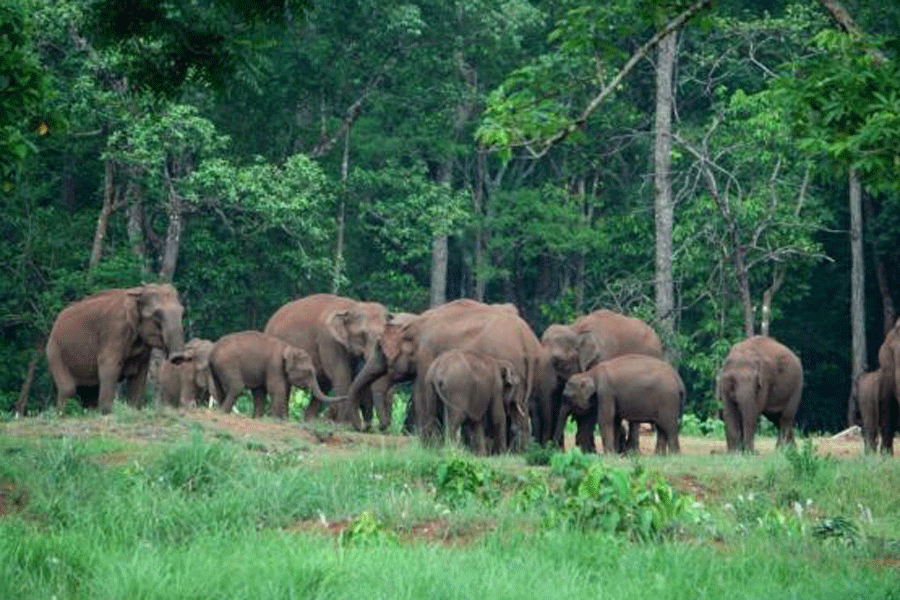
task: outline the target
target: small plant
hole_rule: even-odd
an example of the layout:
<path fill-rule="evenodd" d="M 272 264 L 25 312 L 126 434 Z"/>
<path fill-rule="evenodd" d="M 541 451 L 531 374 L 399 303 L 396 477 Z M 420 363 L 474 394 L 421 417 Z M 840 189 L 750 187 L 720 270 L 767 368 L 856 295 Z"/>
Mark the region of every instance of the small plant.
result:
<path fill-rule="evenodd" d="M 721 419 L 708 417 L 702 421 L 695 413 L 685 413 L 682 417 L 680 431 L 681 435 L 691 436 L 714 437 L 724 437 L 724 423 Z"/>
<path fill-rule="evenodd" d="M 207 444 L 203 439 L 201 430 L 195 428 L 189 443 L 176 446 L 164 454 L 150 471 L 154 481 L 188 493 L 199 494 L 212 494 L 218 483 L 227 478 L 235 467 L 236 455 L 232 447 L 221 443 Z"/>
<path fill-rule="evenodd" d="M 387 528 L 369 511 L 365 511 L 341 530 L 339 538 L 341 546 L 376 546 L 385 544 L 396 545 L 398 541 L 395 533 Z"/>
<path fill-rule="evenodd" d="M 552 441 L 542 445 L 532 440 L 526 448 L 524 456 L 526 464 L 536 466 L 545 466 L 550 464 L 552 456 L 557 453 L 557 449 Z"/>
<path fill-rule="evenodd" d="M 560 476 L 564 478 L 568 481 L 580 479 L 591 463 L 596 461 L 596 457 L 582 453 L 579 448 L 575 447 L 564 453 L 556 453 L 551 456 L 550 467 L 550 471 L 552 475 Z"/>
<path fill-rule="evenodd" d="M 678 494 L 663 478 L 651 474 L 638 464 L 632 471 L 606 468 L 598 462 L 592 462 L 579 477 L 570 476 L 567 480 L 559 503 L 555 510 L 548 515 L 550 524 L 562 523 L 569 524 L 581 529 L 596 529 L 607 532 L 623 534 L 640 541 L 661 539 L 674 530 L 676 522 L 686 517 L 693 509 L 695 502 L 690 496 Z"/>
<path fill-rule="evenodd" d="M 81 404 L 80 400 L 73 398 L 67 399 L 60 412 L 63 417 L 82 417 L 87 414 L 87 410 Z"/>
<path fill-rule="evenodd" d="M 816 448 L 811 440 L 806 440 L 801 449 L 797 450 L 796 446 L 788 446 L 784 451 L 784 455 L 791 467 L 796 477 L 803 479 L 813 479 L 822 472 L 828 466 L 833 465 L 834 460 L 830 457 L 819 457 L 816 452 Z"/>
<path fill-rule="evenodd" d="M 833 540 L 847 546 L 854 546 L 859 536 L 859 530 L 853 521 L 843 516 L 836 516 L 838 517 L 818 519 L 812 526 L 812 533 L 813 537 L 821 540 Z"/>
<path fill-rule="evenodd" d="M 465 502 L 468 498 L 473 497 L 486 504 L 493 505 L 499 497 L 499 489 L 492 485 L 494 475 L 489 468 L 461 458 L 454 458 L 439 465 L 437 471 L 436 498 L 452 507 L 458 506 Z"/>

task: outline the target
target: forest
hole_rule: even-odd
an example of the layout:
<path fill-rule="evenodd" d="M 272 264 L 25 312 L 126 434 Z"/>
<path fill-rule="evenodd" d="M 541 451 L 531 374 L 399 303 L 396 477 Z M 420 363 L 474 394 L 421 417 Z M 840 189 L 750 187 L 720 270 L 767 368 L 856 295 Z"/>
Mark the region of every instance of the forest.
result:
<path fill-rule="evenodd" d="M 836 431 L 844 427 L 852 376 L 878 366 L 878 347 L 894 323 L 900 267 L 900 46 L 900 3 L 853 0 L 609 0 L 257 0 L 6 0 L 0 7 L 0 254 L 5 292 L 0 300 L 0 412 L 9 414 L 22 396 L 30 413 L 46 409 L 54 396 L 43 350 L 59 310 L 94 291 L 152 281 L 173 282 L 185 308 L 185 335 L 215 339 L 229 332 L 262 328 L 274 311 L 290 300 L 323 291 L 383 303 L 391 310 L 417 312 L 458 297 L 515 305 L 536 333 L 601 307 L 640 317 L 657 330 L 688 389 L 688 409 L 702 419 L 715 413 L 714 376 L 731 345 L 749 335 L 768 331 L 802 358 L 805 387 L 797 425 L 805 431 Z"/>

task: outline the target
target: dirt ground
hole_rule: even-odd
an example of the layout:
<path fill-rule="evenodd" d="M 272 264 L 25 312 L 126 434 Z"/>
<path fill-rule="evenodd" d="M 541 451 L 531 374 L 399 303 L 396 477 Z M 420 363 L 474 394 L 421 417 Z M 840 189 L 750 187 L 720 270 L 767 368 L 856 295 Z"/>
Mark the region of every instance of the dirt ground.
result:
<path fill-rule="evenodd" d="M 311 451 L 331 453 L 354 453 L 366 447 L 387 449 L 401 447 L 412 441 L 411 437 L 349 431 L 338 425 L 322 421 L 310 423 L 280 422 L 269 419 L 253 419 L 245 415 L 227 414 L 214 410 L 165 410 L 160 417 L 154 417 L 149 413 L 139 414 L 133 420 L 104 416 L 73 418 L 40 417 L 19 419 L 0 424 L 0 437 L 71 437 L 76 438 L 107 437 L 135 443 L 170 442 L 190 437 L 192 429 L 200 428 L 208 438 L 227 438 L 246 443 L 248 447 L 278 451 L 300 447 Z M 857 431 L 851 430 L 836 436 L 817 437 L 814 441 L 819 454 L 846 457 L 862 454 L 862 441 Z M 725 443 L 723 439 L 682 436 L 680 442 L 682 454 L 699 455 L 725 453 Z M 655 446 L 655 433 L 647 426 L 642 430 L 640 446 L 642 454 L 651 454 Z M 756 437 L 756 449 L 761 454 L 767 454 L 775 451 L 775 438 Z M 571 447 L 574 441 L 571 435 L 566 439 L 566 448 Z M 598 435 L 596 447 L 603 447 Z"/>

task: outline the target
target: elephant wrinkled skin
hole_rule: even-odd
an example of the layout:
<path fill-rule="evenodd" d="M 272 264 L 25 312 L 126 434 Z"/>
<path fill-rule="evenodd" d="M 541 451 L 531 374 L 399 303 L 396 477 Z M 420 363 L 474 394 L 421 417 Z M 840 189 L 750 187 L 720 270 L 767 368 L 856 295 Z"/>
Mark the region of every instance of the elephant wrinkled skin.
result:
<path fill-rule="evenodd" d="M 177 365 L 168 360 L 164 362 L 159 366 L 158 377 L 159 395 L 162 402 L 171 406 L 191 407 L 200 406 L 207 406 L 209 402 L 211 385 L 209 380 L 208 357 L 213 345 L 211 341 L 195 338 L 186 343 L 183 355 L 185 359 Z"/>
<path fill-rule="evenodd" d="M 128 402 L 136 407 L 142 405 L 152 348 L 162 349 L 170 361 L 178 364 L 183 358 L 184 336 L 181 322 L 184 310 L 172 285 L 149 284 L 135 288 L 106 290 L 74 303 L 60 312 L 53 325 L 46 349 L 49 368 L 57 388 L 57 406 L 61 408 L 67 399 L 76 396 L 81 388 L 97 387 L 97 403 L 102 413 L 111 413 L 117 384 L 125 379 Z M 90 403 L 83 396 L 82 403 Z"/>
<path fill-rule="evenodd" d="M 650 422 L 656 425 L 657 433 L 656 454 L 679 453 L 679 422 L 685 403 L 685 387 L 678 373 L 667 363 L 658 358 L 636 354 L 628 354 L 599 363 L 586 372 L 573 375 L 566 383 L 563 394 L 563 404 L 570 404 L 580 412 L 594 411 L 601 428 L 604 452 L 609 453 L 620 451 L 619 439 L 621 435 L 618 431 L 621 420 L 625 419 L 632 423 Z"/>
<path fill-rule="evenodd" d="M 561 449 L 563 445 L 562 433 L 565 423 L 557 424 L 555 419 L 568 417 L 568 413 L 560 413 L 563 387 L 572 375 L 587 371 L 600 362 L 627 354 L 639 354 L 659 358 L 663 357 L 661 341 L 653 329 L 641 320 L 601 308 L 577 319 L 570 325 L 549 325 L 541 338 L 542 352 L 540 386 L 536 404 L 532 406 L 536 440 L 542 444 L 552 439 Z M 584 452 L 595 452 L 594 433 L 596 426 L 596 413 L 592 410 L 580 415 L 576 410 L 572 415 L 577 424 L 576 443 Z M 637 427 L 632 425 L 630 438 L 637 439 Z"/>
<path fill-rule="evenodd" d="M 803 370 L 799 358 L 788 348 L 770 337 L 762 336 L 753 336 L 734 345 L 725 359 L 718 378 L 717 396 L 722 403 L 723 419 L 725 423 L 727 447 L 729 451 L 754 451 L 754 441 L 759 415 L 763 415 L 775 424 L 779 430 L 777 446 L 793 444 L 793 424 L 801 399 L 803 380 Z"/>
<path fill-rule="evenodd" d="M 250 389 L 254 398 L 255 411 L 254 416 L 259 417 L 263 415 L 266 395 L 271 396 L 273 416 L 284 419 L 288 417 L 288 402 L 292 385 L 308 390 L 313 397 L 321 402 L 337 401 L 342 398 L 326 398 L 319 386 L 311 358 L 304 350 L 293 347 L 276 337 L 256 331 L 244 331 L 223 336 L 214 344 L 209 356 L 209 368 L 223 412 L 230 413 L 238 395 L 245 389 Z"/>
<path fill-rule="evenodd" d="M 518 427 L 523 428 L 527 416 L 515 400 L 522 382 L 511 362 L 496 359 L 477 352 L 457 350 L 450 350 L 443 353 L 432 362 L 426 374 L 425 383 L 429 390 L 433 390 L 442 403 L 445 411 L 445 427 L 448 438 L 458 442 L 460 426 L 466 427 L 468 433 L 467 437 L 478 454 L 487 454 L 485 438 L 487 431 L 493 434 L 493 453 L 504 453 L 507 448 L 507 414 L 518 421 Z"/>
<path fill-rule="evenodd" d="M 380 303 L 362 302 L 330 294 L 315 294 L 288 303 L 276 311 L 269 320 L 263 331 L 309 353 L 323 389 L 337 395 L 347 394 L 355 372 L 371 355 L 377 340 L 382 334 L 389 315 Z M 366 422 L 371 421 L 372 391 L 368 386 L 350 402 L 341 403 L 333 407 L 338 420 L 352 423 L 357 430 L 365 428 L 359 412 L 361 408 L 367 411 Z M 322 402 L 314 398 L 306 410 L 305 417 L 308 421 L 317 416 L 323 407 Z"/>

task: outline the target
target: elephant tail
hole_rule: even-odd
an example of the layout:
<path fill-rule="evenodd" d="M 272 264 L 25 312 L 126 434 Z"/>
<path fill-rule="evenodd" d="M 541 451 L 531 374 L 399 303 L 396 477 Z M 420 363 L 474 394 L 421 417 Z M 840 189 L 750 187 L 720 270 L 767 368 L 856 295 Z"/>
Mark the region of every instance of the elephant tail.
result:
<path fill-rule="evenodd" d="M 209 370 L 211 379 L 215 389 L 215 396 L 218 402 L 220 403 L 224 402 L 225 396 L 224 386 L 223 385 L 220 377 L 212 363 L 209 363 Z"/>
<path fill-rule="evenodd" d="M 683 416 L 685 408 L 686 400 L 686 388 L 679 374 L 676 371 L 676 377 L 678 385 L 679 403 L 679 419 Z"/>

